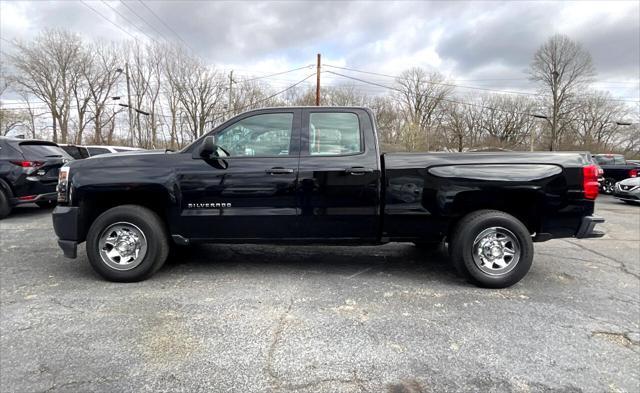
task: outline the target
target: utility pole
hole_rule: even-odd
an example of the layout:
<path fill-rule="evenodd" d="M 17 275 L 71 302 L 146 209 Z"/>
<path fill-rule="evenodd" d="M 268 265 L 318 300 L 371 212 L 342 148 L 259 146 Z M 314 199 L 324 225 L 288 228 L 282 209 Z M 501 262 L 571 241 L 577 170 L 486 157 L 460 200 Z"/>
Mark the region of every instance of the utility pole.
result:
<path fill-rule="evenodd" d="M 233 76 L 233 70 L 231 70 L 229 76 L 229 82 L 228 103 L 228 111 L 231 111 L 233 116 L 235 113 L 232 111 L 234 110 L 233 105 L 233 82 L 234 84 Z"/>
<path fill-rule="evenodd" d="M 534 150 L 534 145 L 535 139 L 534 141 L 535 133 L 535 128 L 538 128 L 536 127 L 535 127 L 531 129 L 530 134 L 530 151 L 533 152 Z M 549 121 L 549 120 L 548 116 L 537 114 L 532 114 L 531 116 L 535 117 L 533 118 L 541 119 Z M 543 130 L 543 125 L 541 125 L 541 133 L 539 134 L 542 134 Z"/>
<path fill-rule="evenodd" d="M 132 146 L 134 146 L 135 139 L 134 135 L 133 126 L 133 116 L 131 99 L 130 88 L 130 80 L 128 62 L 125 62 L 125 71 L 127 91 L 128 116 L 129 122 L 129 131 L 131 138 Z"/>
<path fill-rule="evenodd" d="M 321 55 L 319 52 L 317 55 L 317 65 L 316 86 L 316 93 L 315 104 L 316 106 L 320 106 L 320 83 L 321 63 Z"/>

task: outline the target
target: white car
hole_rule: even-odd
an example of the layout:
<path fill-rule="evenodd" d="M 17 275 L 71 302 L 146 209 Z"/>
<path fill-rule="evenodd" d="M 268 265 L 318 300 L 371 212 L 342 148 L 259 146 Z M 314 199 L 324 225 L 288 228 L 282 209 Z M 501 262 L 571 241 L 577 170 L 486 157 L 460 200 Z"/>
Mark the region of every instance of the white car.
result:
<path fill-rule="evenodd" d="M 133 151 L 141 151 L 146 149 L 132 147 L 118 146 L 94 145 L 85 145 L 89 153 L 89 156 L 94 156 L 103 154 L 114 153 L 126 152 Z"/>
<path fill-rule="evenodd" d="M 613 193 L 615 197 L 627 203 L 633 203 L 637 204 L 640 203 L 640 177 L 636 177 L 634 178 L 628 178 L 616 183 L 614 189 Z"/>

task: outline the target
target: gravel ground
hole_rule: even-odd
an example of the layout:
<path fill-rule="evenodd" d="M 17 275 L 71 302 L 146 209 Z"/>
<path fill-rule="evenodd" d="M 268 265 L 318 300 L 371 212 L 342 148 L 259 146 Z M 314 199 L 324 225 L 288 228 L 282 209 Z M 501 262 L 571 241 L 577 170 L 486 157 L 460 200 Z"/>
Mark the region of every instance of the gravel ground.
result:
<path fill-rule="evenodd" d="M 514 392 L 636 392 L 640 391 L 640 209 L 603 196 L 597 202 L 597 213 L 606 218 L 604 238 L 589 240 L 555 240 L 537 244 L 534 265 L 525 280 L 506 290 L 481 290 L 462 281 L 449 266 L 443 252 L 432 254 L 417 250 L 410 244 L 399 243 L 376 247 L 293 247 L 242 245 L 201 245 L 170 261 L 151 279 L 141 283 L 121 284 L 103 281 L 91 270 L 82 246 L 77 260 L 63 259 L 51 227 L 50 211 L 24 206 L 0 224 L 0 391 L 4 392 L 226 392 L 444 392 L 449 391 Z"/>

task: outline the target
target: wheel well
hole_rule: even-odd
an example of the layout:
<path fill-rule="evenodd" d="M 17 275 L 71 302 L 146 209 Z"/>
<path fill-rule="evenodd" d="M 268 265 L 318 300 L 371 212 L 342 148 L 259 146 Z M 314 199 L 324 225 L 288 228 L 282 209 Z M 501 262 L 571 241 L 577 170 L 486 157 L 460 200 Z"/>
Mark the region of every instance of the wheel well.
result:
<path fill-rule="evenodd" d="M 487 194 L 479 198 L 476 194 L 474 200 L 456 201 L 457 206 L 455 219 L 451 220 L 446 236 L 450 239 L 455 227 L 462 218 L 471 213 L 480 210 L 495 210 L 510 214 L 522 222 L 531 234 L 538 232 L 541 224 L 541 218 L 539 208 L 539 202 L 537 194 L 531 193 L 517 193 L 513 194 L 502 195 L 494 194 Z"/>
<path fill-rule="evenodd" d="M 13 191 L 9 182 L 8 182 L 2 178 L 0 178 L 0 190 L 3 190 L 7 196 L 9 198 L 13 196 Z"/>
<path fill-rule="evenodd" d="M 168 224 L 168 214 L 169 202 L 167 196 L 156 191 L 128 191 L 124 192 L 97 192 L 89 196 L 85 196 L 80 202 L 81 218 L 81 225 L 80 234 L 83 241 L 91 225 L 99 215 L 112 208 L 122 205 L 137 205 L 145 207 L 155 212 L 166 225 Z"/>

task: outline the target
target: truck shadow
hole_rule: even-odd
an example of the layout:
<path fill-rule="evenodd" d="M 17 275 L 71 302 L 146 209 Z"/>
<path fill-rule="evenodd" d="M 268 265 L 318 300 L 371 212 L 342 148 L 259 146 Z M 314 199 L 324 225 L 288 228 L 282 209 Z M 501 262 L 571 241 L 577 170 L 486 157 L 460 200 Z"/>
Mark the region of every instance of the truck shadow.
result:
<path fill-rule="evenodd" d="M 350 278 L 361 275 L 384 273 L 414 278 L 447 281 L 463 281 L 456 274 L 455 270 L 450 264 L 446 249 L 442 248 L 432 251 L 421 250 L 408 243 L 394 243 L 382 246 L 360 246 L 356 247 L 330 246 L 290 246 L 246 244 L 242 245 L 200 244 L 187 247 L 171 255 L 167 262 L 157 275 L 165 275 L 197 273 L 227 273 L 235 271 L 257 271 L 264 275 L 288 273 L 316 274 L 320 273 L 335 274 Z"/>
<path fill-rule="evenodd" d="M 41 216 L 49 215 L 53 212 L 53 207 L 47 208 L 42 208 L 34 204 L 27 204 L 14 207 L 11 212 L 9 216 L 2 221 L 9 221 L 13 218 L 27 218 Z"/>

